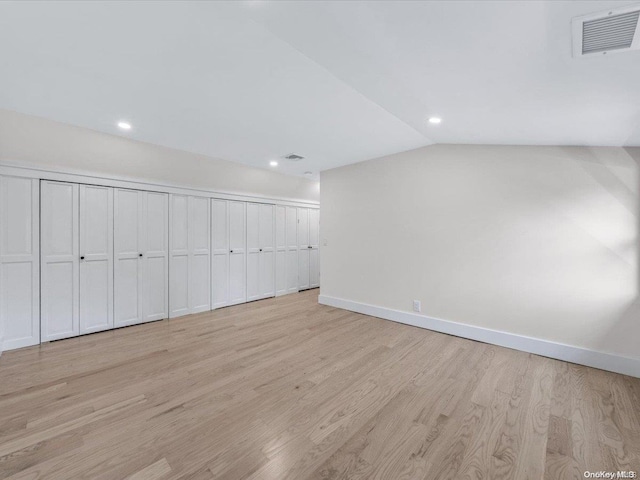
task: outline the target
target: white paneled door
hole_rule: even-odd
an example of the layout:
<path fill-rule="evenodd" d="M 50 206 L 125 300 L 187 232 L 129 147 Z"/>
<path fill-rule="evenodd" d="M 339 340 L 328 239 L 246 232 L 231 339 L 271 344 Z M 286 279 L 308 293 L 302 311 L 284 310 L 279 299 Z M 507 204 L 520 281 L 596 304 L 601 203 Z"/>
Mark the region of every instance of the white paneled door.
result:
<path fill-rule="evenodd" d="M 298 291 L 298 255 L 297 232 L 297 209 L 294 207 L 282 206 L 275 206 L 276 218 L 276 236 L 276 295 L 283 295 L 289 293 L 294 293 Z"/>
<path fill-rule="evenodd" d="M 298 284 L 299 290 L 302 290 L 310 288 L 310 266 L 309 231 L 309 208 L 297 208 L 298 220 L 298 244 L 299 248 L 298 255 Z"/>
<path fill-rule="evenodd" d="M 211 309 L 210 262 L 210 217 L 209 210 L 210 202 L 208 198 L 172 194 L 170 201 L 170 313 L 171 318 L 187 314 L 205 311 Z"/>
<path fill-rule="evenodd" d="M 41 341 L 47 341 L 79 335 L 79 260 L 79 184 L 44 181 L 41 184 Z"/>
<path fill-rule="evenodd" d="M 35 179 L 6 176 L 0 176 L 0 340 L 4 349 L 12 349 L 40 343 L 39 250 L 39 181 Z"/>
<path fill-rule="evenodd" d="M 233 305 L 243 303 L 247 301 L 247 254 L 246 231 L 246 203 L 239 201 L 229 201 L 228 204 L 229 219 L 228 223 L 229 239 L 229 271 L 228 275 L 229 283 L 229 305 Z"/>
<path fill-rule="evenodd" d="M 114 193 L 114 303 L 115 326 L 120 327 L 143 322 L 143 286 L 142 263 L 143 239 L 143 192 L 134 190 L 116 189 Z"/>
<path fill-rule="evenodd" d="M 298 220 L 298 243 L 299 247 L 298 254 L 298 284 L 300 290 L 318 287 L 320 283 L 319 272 L 319 210 L 308 208 L 297 208 Z"/>
<path fill-rule="evenodd" d="M 213 309 L 226 306 L 230 304 L 229 295 L 229 259 L 230 255 L 229 240 L 229 201 L 225 200 L 212 199 L 211 204 L 211 230 L 212 228 L 211 270 L 212 280 L 211 285 L 212 289 L 211 296 Z"/>
<path fill-rule="evenodd" d="M 257 300 L 275 295 L 275 249 L 274 226 L 275 217 L 274 205 L 247 203 L 247 301 Z"/>
<path fill-rule="evenodd" d="M 79 308 L 80 334 L 88 333 L 113 328 L 114 324 L 113 305 L 113 189 L 109 187 L 86 185 L 79 186 L 80 207 L 79 229 L 80 235 L 79 249 L 80 253 L 80 279 Z"/>
<path fill-rule="evenodd" d="M 169 239 L 168 232 L 169 225 L 168 220 L 168 194 L 153 192 L 143 192 L 143 198 L 142 233 L 143 237 L 142 262 L 142 293 L 143 297 L 142 306 L 143 322 L 151 321 L 168 318 L 169 285 L 168 254 L 169 249 L 168 244 Z"/>
<path fill-rule="evenodd" d="M 168 194 L 122 189 L 115 189 L 114 197 L 114 306 L 115 326 L 120 327 L 168 317 Z"/>
<path fill-rule="evenodd" d="M 189 254 L 190 262 L 189 269 L 190 313 L 195 313 L 210 310 L 211 306 L 210 267 L 210 215 L 209 211 L 210 199 L 203 197 L 189 197 L 189 235 L 190 249 Z"/>
<path fill-rule="evenodd" d="M 309 242 L 308 246 L 309 254 L 309 287 L 312 288 L 319 287 L 320 283 L 319 272 L 319 209 L 308 209 L 309 227 Z"/>

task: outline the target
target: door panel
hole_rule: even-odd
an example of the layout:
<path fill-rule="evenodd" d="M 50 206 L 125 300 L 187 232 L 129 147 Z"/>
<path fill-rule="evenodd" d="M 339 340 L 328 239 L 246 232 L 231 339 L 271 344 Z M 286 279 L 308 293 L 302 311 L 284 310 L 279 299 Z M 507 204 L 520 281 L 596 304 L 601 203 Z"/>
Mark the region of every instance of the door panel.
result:
<path fill-rule="evenodd" d="M 80 265 L 80 333 L 87 333 L 112 328 L 114 324 L 113 309 L 113 188 L 85 185 L 80 185 L 80 252 L 81 256 Z"/>
<path fill-rule="evenodd" d="M 247 287 L 246 242 L 246 202 L 229 201 L 229 290 L 229 305 L 247 302 Z"/>
<path fill-rule="evenodd" d="M 309 209 L 305 208 L 298 208 L 298 230 L 297 228 L 299 246 L 298 261 L 299 259 L 298 272 L 298 284 L 300 290 L 310 288 L 309 278 L 310 270 L 309 235 Z"/>
<path fill-rule="evenodd" d="M 211 202 L 212 249 L 211 250 L 212 266 L 211 270 L 212 282 L 212 291 L 211 296 L 213 309 L 223 307 L 229 304 L 229 239 L 229 228 L 228 201 L 213 199 Z"/>
<path fill-rule="evenodd" d="M 319 209 L 309 209 L 309 243 L 310 249 L 309 272 L 310 277 L 309 284 L 310 288 L 314 288 L 319 287 L 320 283 L 319 266 Z"/>
<path fill-rule="evenodd" d="M 0 351 L 34 345 L 40 343 L 40 327 L 39 228 L 39 180 L 19 177 L 0 176 L 0 338 L 3 343 Z"/>
<path fill-rule="evenodd" d="M 189 313 L 189 248 L 188 221 L 189 217 L 188 212 L 188 197 L 183 195 L 178 195 L 172 194 L 170 197 L 170 255 L 169 278 L 170 285 L 169 289 L 170 295 L 170 318 L 178 317 Z"/>
<path fill-rule="evenodd" d="M 78 222 L 79 188 L 77 184 L 43 181 L 41 185 L 41 283 L 41 341 L 47 341 L 79 335 L 79 226 Z"/>
<path fill-rule="evenodd" d="M 142 307 L 143 321 L 152 321 L 167 318 L 168 314 L 168 194 L 154 192 L 143 192 L 142 237 L 143 241 L 142 256 L 142 276 L 141 288 L 143 293 L 142 300 Z"/>
<path fill-rule="evenodd" d="M 298 291 L 298 250 L 297 221 L 297 208 L 293 207 L 286 207 L 286 227 L 285 231 L 286 241 L 285 239 L 287 253 L 286 256 L 287 260 L 286 273 L 286 287 L 287 293 L 293 293 Z"/>
<path fill-rule="evenodd" d="M 260 204 L 260 224 L 259 228 L 260 248 L 260 259 L 259 284 L 260 298 L 265 298 L 275 296 L 275 242 L 274 221 L 275 209 L 274 205 Z"/>
<path fill-rule="evenodd" d="M 210 296 L 211 292 L 210 277 L 210 214 L 209 209 L 210 199 L 202 197 L 189 197 L 189 241 L 190 245 L 189 284 L 190 298 L 189 313 L 195 313 L 210 310 Z"/>
<path fill-rule="evenodd" d="M 247 301 L 255 300 L 260 298 L 260 254 L 260 238 L 259 234 L 260 226 L 260 205 L 248 202 L 247 207 Z"/>
<path fill-rule="evenodd" d="M 143 235 L 142 214 L 143 192 L 123 189 L 115 189 L 114 194 L 114 325 L 119 327 L 139 323 L 143 321 L 142 302 L 142 259 L 140 255 L 143 249 Z"/>

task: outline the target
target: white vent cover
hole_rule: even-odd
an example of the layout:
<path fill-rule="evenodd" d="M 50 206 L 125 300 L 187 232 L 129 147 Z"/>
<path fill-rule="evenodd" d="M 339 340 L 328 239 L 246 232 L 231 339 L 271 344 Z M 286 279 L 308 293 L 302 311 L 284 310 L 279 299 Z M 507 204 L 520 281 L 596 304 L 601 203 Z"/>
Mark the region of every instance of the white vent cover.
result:
<path fill-rule="evenodd" d="M 640 49 L 640 5 L 636 5 L 605 11 L 574 18 L 572 22 L 573 52 L 574 57 L 608 54 Z"/>

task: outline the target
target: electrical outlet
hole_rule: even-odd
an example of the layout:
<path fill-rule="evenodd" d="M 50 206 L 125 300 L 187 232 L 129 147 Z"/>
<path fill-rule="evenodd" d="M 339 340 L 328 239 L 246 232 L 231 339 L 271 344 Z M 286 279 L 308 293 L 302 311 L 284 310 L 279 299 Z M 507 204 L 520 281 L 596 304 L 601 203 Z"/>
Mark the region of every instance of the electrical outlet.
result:
<path fill-rule="evenodd" d="M 416 312 L 421 312 L 421 302 L 418 300 L 413 300 L 413 311 Z"/>

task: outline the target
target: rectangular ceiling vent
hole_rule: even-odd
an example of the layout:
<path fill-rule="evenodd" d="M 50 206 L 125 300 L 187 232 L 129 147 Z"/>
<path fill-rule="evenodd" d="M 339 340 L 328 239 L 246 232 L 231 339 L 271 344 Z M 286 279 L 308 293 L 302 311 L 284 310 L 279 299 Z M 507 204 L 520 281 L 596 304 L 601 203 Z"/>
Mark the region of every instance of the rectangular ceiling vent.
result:
<path fill-rule="evenodd" d="M 303 159 L 305 157 L 292 153 L 290 154 L 285 156 L 284 158 L 291 161 L 298 161 Z"/>
<path fill-rule="evenodd" d="M 574 57 L 608 54 L 636 50 L 640 50 L 640 26 L 639 22 L 640 12 L 640 5 L 636 5 L 615 9 L 574 18 L 572 22 L 573 52 Z"/>

